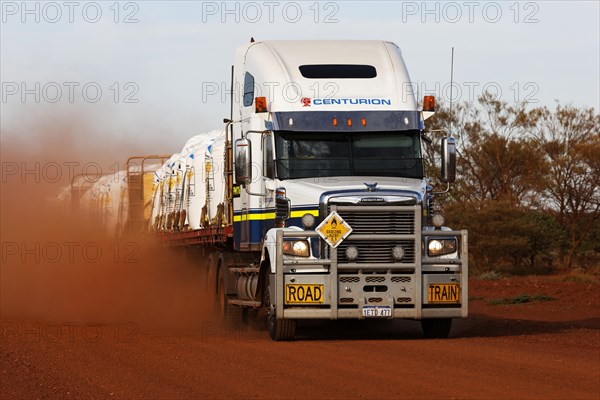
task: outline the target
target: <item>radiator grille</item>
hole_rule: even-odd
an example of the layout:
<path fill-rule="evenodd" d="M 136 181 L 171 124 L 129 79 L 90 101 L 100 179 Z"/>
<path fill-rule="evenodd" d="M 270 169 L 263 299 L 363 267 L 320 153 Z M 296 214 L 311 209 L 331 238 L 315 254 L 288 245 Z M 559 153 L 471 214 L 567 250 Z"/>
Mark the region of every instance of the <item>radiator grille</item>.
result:
<path fill-rule="evenodd" d="M 352 228 L 351 238 L 354 234 L 371 235 L 416 235 L 415 209 L 411 208 L 400 210 L 383 205 L 379 207 L 369 207 L 365 206 L 365 210 L 356 211 L 356 209 L 352 211 L 336 209 L 338 213 Z M 415 239 L 409 239 L 405 240 L 385 241 L 380 240 L 372 241 L 356 241 L 346 240 L 338 246 L 338 263 L 415 263 Z M 346 258 L 346 249 L 352 245 L 358 249 L 358 259 L 351 261 Z M 392 249 L 400 244 L 404 251 L 404 257 L 399 262 L 393 258 Z M 329 206 L 327 212 L 332 211 Z"/>
<path fill-rule="evenodd" d="M 392 263 L 397 262 L 392 255 L 392 248 L 398 245 L 402 246 L 404 250 L 404 256 L 400 262 L 403 263 L 415 263 L 415 258 L 414 241 L 406 240 L 400 241 L 345 241 L 338 246 L 338 262 L 342 263 L 346 263 L 350 262 L 347 258 L 345 250 L 350 245 L 355 246 L 358 250 L 358 258 L 351 262 L 361 263 Z"/>
<path fill-rule="evenodd" d="M 368 234 L 409 234 L 411 235 L 415 233 L 415 228 L 414 213 L 411 211 L 385 211 L 385 207 L 381 207 L 381 211 L 376 212 L 372 211 L 358 212 L 338 212 L 341 216 L 353 229 L 353 233 Z"/>

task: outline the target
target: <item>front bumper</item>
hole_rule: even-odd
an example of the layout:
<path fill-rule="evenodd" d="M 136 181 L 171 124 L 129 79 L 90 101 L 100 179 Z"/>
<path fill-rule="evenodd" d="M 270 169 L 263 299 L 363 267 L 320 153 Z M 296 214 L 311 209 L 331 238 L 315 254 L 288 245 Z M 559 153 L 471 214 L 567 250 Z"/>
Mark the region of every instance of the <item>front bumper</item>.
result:
<path fill-rule="evenodd" d="M 356 266 L 347 264 L 337 264 L 337 249 L 330 249 L 328 259 L 287 259 L 278 251 L 276 273 L 271 275 L 270 287 L 275 289 L 271 295 L 275 305 L 276 319 L 363 319 L 363 307 L 382 307 L 391 309 L 390 318 L 420 319 L 433 318 L 466 318 L 468 314 L 468 238 L 467 231 L 462 231 L 426 231 L 426 236 L 456 237 L 460 243 L 458 260 L 449 261 L 416 257 L 415 263 L 410 265 L 402 264 Z M 285 297 L 286 285 L 319 285 L 322 289 L 322 300 L 317 304 L 290 304 Z M 428 289 L 432 285 L 455 285 L 459 291 L 459 301 L 441 304 L 431 303 L 428 299 Z M 277 248 L 280 249 L 284 237 L 307 238 L 319 238 L 316 231 L 291 232 L 277 231 Z M 302 269 L 307 267 L 324 272 L 303 273 Z"/>

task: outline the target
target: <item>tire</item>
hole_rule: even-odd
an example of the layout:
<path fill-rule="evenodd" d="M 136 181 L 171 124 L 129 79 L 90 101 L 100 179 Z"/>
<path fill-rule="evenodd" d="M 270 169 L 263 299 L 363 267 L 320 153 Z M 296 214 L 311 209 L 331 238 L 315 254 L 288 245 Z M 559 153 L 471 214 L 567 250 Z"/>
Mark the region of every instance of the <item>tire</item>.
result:
<path fill-rule="evenodd" d="M 452 318 L 441 318 L 437 319 L 427 319 L 421 320 L 421 323 L 425 339 L 426 338 L 438 338 L 442 339 L 448 337 L 451 329 L 452 323 Z"/>
<path fill-rule="evenodd" d="M 277 319 L 275 313 L 275 307 L 271 304 L 270 297 L 270 289 L 268 285 L 263 294 L 263 303 L 267 309 L 267 320 L 269 336 L 275 341 L 289 341 L 294 339 L 296 328 L 296 320 L 290 319 Z"/>
<path fill-rule="evenodd" d="M 296 328 L 296 320 L 288 319 L 276 319 L 275 314 L 269 315 L 268 322 L 268 328 L 269 334 L 272 340 L 277 341 L 289 341 L 294 339 Z"/>

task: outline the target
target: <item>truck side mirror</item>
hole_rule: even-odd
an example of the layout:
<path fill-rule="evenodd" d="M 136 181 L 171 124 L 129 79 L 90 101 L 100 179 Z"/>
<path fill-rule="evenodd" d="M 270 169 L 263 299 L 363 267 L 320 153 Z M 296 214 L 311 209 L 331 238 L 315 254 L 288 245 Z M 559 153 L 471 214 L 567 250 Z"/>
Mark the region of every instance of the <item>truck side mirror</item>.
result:
<path fill-rule="evenodd" d="M 455 181 L 456 173 L 456 148 L 455 139 L 451 137 L 443 137 L 441 143 L 441 180 L 446 183 L 452 183 Z"/>
<path fill-rule="evenodd" d="M 246 185 L 247 183 L 251 181 L 252 166 L 251 155 L 251 142 L 247 139 L 239 139 L 235 141 L 235 180 L 236 184 Z"/>

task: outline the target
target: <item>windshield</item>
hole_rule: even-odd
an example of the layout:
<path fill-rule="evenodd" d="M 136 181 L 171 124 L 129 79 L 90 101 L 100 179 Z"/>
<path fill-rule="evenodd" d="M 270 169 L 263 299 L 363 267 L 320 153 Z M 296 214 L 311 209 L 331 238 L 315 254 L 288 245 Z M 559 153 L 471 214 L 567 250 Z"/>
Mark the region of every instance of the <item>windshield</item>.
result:
<path fill-rule="evenodd" d="M 419 178 L 423 178 L 423 169 L 420 146 L 420 136 L 418 131 L 354 133 L 335 133 L 331 132 L 307 133 L 280 131 L 275 134 L 276 142 L 276 162 L 278 179 L 292 179 L 318 177 L 343 176 L 381 176 Z"/>

